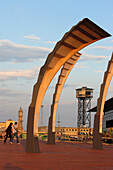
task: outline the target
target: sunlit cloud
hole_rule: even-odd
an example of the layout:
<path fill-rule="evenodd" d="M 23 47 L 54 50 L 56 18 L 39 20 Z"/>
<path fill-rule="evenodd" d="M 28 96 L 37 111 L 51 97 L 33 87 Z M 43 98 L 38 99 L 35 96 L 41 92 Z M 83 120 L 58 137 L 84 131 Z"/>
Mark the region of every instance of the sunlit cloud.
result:
<path fill-rule="evenodd" d="M 101 70 L 97 70 L 93 72 L 102 73 L 104 72 Z"/>
<path fill-rule="evenodd" d="M 44 43 L 52 44 L 56 44 L 56 42 L 50 41 L 45 41 Z"/>
<path fill-rule="evenodd" d="M 36 35 L 27 35 L 29 36 L 25 36 L 23 37 L 31 40 L 34 41 L 40 40 L 40 38 L 35 36 Z"/>
<path fill-rule="evenodd" d="M 27 70 L 13 70 L 7 71 L 9 70 L 4 71 L 0 71 L 0 79 L 1 81 L 16 80 L 19 78 L 24 79 L 33 79 L 38 73 L 40 68 L 38 67 L 34 67 L 34 68 Z"/>
<path fill-rule="evenodd" d="M 87 68 L 89 67 L 85 65 L 81 65 L 79 64 L 74 66 L 76 67 L 74 68 Z"/>
<path fill-rule="evenodd" d="M 99 55 L 95 55 L 83 53 L 82 58 L 81 56 L 81 60 L 104 60 L 109 58 L 109 56 Z"/>
<path fill-rule="evenodd" d="M 46 48 L 44 47 L 30 46 L 25 45 L 21 44 L 16 44 L 12 42 L 9 40 L 0 40 L 0 62 L 31 62 L 41 60 L 45 60 L 46 56 L 47 58 L 48 53 L 50 53 L 52 49 Z"/>
<path fill-rule="evenodd" d="M 100 49 L 109 50 L 113 50 L 113 46 L 94 46 L 92 47 L 87 47 L 90 49 Z M 112 41 L 113 43 L 113 40 Z"/>
<path fill-rule="evenodd" d="M 106 60 L 99 60 L 95 62 L 98 63 L 100 64 L 101 63 L 106 63 Z"/>
<path fill-rule="evenodd" d="M 11 97 L 15 97 L 18 96 L 16 97 L 25 96 L 30 96 L 30 94 L 18 91 L 20 92 L 17 92 L 17 91 L 6 88 L 0 88 L 0 94 L 2 97 L 6 97 L 4 96 L 9 97 L 7 96 Z M 0 104 L 2 101 L 5 103 L 6 98 L 5 100 L 1 99 L 3 100 L 0 100 Z"/>

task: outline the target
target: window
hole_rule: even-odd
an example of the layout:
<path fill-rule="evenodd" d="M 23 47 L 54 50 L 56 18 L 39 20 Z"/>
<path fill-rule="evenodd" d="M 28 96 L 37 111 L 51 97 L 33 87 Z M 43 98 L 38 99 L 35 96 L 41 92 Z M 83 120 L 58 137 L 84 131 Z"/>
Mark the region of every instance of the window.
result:
<path fill-rule="evenodd" d="M 110 120 L 106 121 L 106 128 L 108 128 L 113 127 L 113 120 Z"/>
<path fill-rule="evenodd" d="M 74 129 L 71 130 L 74 131 Z"/>

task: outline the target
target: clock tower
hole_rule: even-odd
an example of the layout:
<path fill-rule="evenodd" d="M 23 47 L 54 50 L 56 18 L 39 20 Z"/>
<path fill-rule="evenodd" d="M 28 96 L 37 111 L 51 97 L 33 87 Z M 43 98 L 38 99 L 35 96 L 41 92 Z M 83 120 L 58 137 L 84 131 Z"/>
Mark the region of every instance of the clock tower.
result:
<path fill-rule="evenodd" d="M 23 111 L 21 107 L 20 108 L 18 112 L 18 130 L 20 133 L 23 129 L 23 125 L 22 124 L 23 120 L 22 119 L 23 115 Z"/>

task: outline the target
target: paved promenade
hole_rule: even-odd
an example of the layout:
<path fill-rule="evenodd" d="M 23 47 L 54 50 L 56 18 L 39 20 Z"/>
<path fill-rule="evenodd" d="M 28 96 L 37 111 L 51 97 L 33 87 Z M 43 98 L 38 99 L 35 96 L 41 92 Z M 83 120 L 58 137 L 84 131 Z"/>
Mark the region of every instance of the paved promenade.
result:
<path fill-rule="evenodd" d="M 81 143 L 77 143 L 73 142 L 69 143 L 57 142 L 56 145 L 49 145 L 44 142 L 40 141 L 40 145 L 41 153 L 39 154 L 25 153 L 24 148 L 24 141 L 21 141 L 21 144 L 19 145 L 15 143 L 12 145 L 10 145 L 7 140 L 7 144 L 4 144 L 2 140 L 0 142 L 0 170 L 51 170 L 95 170 L 93 169 L 100 170 L 113 170 L 113 145 L 104 145 L 104 149 L 102 150 L 93 150 L 92 148 L 92 144 Z"/>

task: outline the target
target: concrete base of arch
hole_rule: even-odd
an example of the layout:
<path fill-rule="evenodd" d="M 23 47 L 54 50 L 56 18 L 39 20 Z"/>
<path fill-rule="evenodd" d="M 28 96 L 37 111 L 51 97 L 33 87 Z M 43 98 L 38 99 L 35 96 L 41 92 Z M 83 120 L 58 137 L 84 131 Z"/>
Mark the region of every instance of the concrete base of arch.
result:
<path fill-rule="evenodd" d="M 99 127 L 99 122 L 100 118 L 99 115 L 95 114 L 94 125 L 93 139 L 93 149 L 98 149 L 102 150 L 103 149 L 102 140 L 102 133 L 99 133 L 99 129 L 98 131 Z"/>
<path fill-rule="evenodd" d="M 55 144 L 55 132 L 52 132 L 52 117 L 50 115 L 49 119 L 48 130 L 48 142 L 46 143 L 51 144 Z"/>
<path fill-rule="evenodd" d="M 28 134 L 27 132 L 26 147 L 26 152 L 31 153 L 40 153 L 39 142 L 38 141 L 38 137 L 34 137 L 33 135 L 33 131 L 34 117 L 34 113 L 35 107 L 31 107 L 30 105 L 28 112 L 28 117 L 27 130 Z"/>

